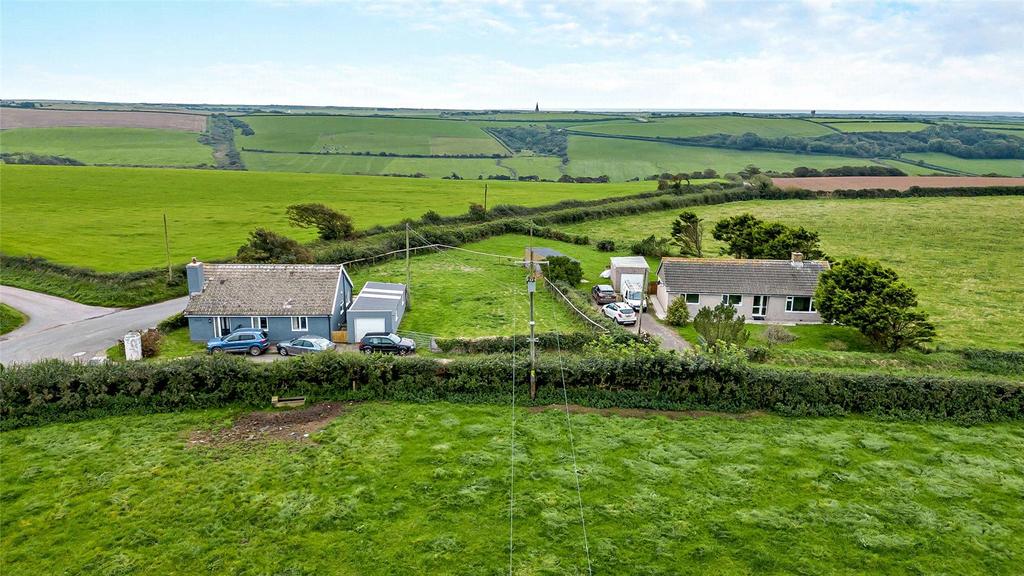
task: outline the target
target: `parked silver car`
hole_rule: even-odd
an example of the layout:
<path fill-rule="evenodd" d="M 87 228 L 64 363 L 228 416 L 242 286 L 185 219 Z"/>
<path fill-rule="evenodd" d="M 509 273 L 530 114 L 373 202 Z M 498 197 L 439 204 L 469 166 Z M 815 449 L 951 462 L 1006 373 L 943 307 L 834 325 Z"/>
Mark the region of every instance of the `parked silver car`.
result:
<path fill-rule="evenodd" d="M 277 348 L 278 353 L 283 356 L 292 355 L 298 355 L 337 349 L 336 345 L 332 342 L 324 338 L 315 336 L 306 336 L 278 343 Z"/>

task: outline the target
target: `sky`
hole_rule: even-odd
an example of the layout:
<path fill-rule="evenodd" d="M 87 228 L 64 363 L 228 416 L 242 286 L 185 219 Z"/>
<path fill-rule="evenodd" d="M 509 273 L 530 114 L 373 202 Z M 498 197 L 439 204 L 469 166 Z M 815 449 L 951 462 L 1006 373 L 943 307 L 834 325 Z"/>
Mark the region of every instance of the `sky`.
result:
<path fill-rule="evenodd" d="M 548 110 L 695 109 L 774 110 L 1024 111 L 1024 0 L 960 2 L 921 0 L 889 2 L 815 0 L 724 2 L 710 0 L 613 2 L 599 0 L 557 2 L 445 0 L 344 2 L 324 0 L 144 2 L 51 2 L 0 1 L 0 97 L 10 99 L 51 99 L 99 101 L 475 109 L 526 109 L 537 103 Z"/>

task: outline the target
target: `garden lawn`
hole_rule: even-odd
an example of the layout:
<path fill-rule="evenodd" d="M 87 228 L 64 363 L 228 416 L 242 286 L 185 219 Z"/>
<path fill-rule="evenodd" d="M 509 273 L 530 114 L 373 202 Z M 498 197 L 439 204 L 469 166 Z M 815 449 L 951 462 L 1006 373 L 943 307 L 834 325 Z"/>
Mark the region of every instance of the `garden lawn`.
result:
<path fill-rule="evenodd" d="M 263 226 L 301 241 L 313 240 L 315 231 L 291 227 L 284 212 L 289 204 L 318 201 L 351 215 L 357 228 L 395 223 L 405 218 L 418 218 L 431 209 L 447 216 L 466 212 L 470 203 L 482 203 L 485 182 L 376 177 L 218 171 L 4 165 L 0 171 L 0 186 L 3 190 L 3 209 L 0 213 L 0 250 L 7 254 L 41 256 L 60 263 L 89 267 L 102 271 L 129 271 L 166 265 L 162 216 L 167 214 L 172 262 L 181 263 L 194 256 L 207 260 L 232 257 L 253 229 Z M 537 206 L 569 199 L 596 199 L 650 191 L 655 186 L 649 182 L 610 184 L 572 184 L 487 181 L 489 205 L 510 204 Z"/>
<path fill-rule="evenodd" d="M 593 176 L 608 175 L 612 181 L 622 181 L 634 178 L 643 178 L 652 174 L 687 172 L 711 168 L 722 174 L 737 172 L 749 164 L 753 164 L 764 170 L 787 172 L 801 166 L 820 169 L 848 165 L 869 165 L 873 162 L 869 159 L 835 156 L 759 151 L 747 151 L 708 147 L 682 146 L 665 143 L 622 139 L 580 136 L 569 136 L 569 163 L 564 171 L 574 176 Z"/>
<path fill-rule="evenodd" d="M 27 320 L 26 315 L 14 308 L 4 303 L 0 303 L 0 334 L 6 334 L 22 326 Z"/>
<path fill-rule="evenodd" d="M 474 337 L 500 335 L 525 334 L 529 332 L 529 299 L 526 287 L 527 268 L 512 264 L 512 258 L 522 260 L 530 239 L 525 236 L 506 235 L 466 245 L 464 249 L 509 256 L 503 259 L 456 250 L 450 250 L 412 258 L 410 291 L 412 306 L 403 318 L 400 329 L 449 337 Z M 550 292 L 539 286 L 535 298 L 536 332 L 575 332 L 585 330 L 584 321 L 558 302 Z M 400 259 L 373 266 L 349 269 L 356 291 L 360 290 L 366 281 L 406 282 L 405 261 Z"/>
<path fill-rule="evenodd" d="M 791 118 L 764 118 L 727 115 L 728 116 L 701 116 L 660 118 L 652 116 L 645 121 L 631 120 L 620 120 L 605 122 L 589 123 L 572 126 L 573 130 L 616 135 L 629 135 L 653 137 L 690 137 L 720 133 L 738 135 L 749 132 L 755 133 L 761 136 L 774 138 L 787 136 L 808 137 L 822 136 L 831 133 L 829 129 L 809 121 Z"/>
<path fill-rule="evenodd" d="M 152 166 L 184 166 L 215 165 L 211 148 L 198 142 L 196 133 L 164 129 L 79 127 L 63 128 L 31 128 L 4 130 L 0 136 L 0 150 L 5 153 L 28 152 L 43 155 L 54 155 L 68 157 L 87 164 L 106 164 Z"/>
<path fill-rule="evenodd" d="M 926 153 L 906 153 L 900 156 L 906 161 L 923 161 L 929 164 L 949 168 L 976 175 L 995 174 L 1017 177 L 1024 176 L 1024 160 L 1020 159 L 966 159 L 938 152 L 930 152 Z"/>
<path fill-rule="evenodd" d="M 253 128 L 256 134 L 249 136 L 236 136 L 237 148 L 299 152 L 386 152 L 404 154 L 443 155 L 464 154 L 508 154 L 507 150 L 478 126 L 464 121 L 411 118 L 374 118 L 343 116 L 244 116 L 243 120 Z"/>
<path fill-rule="evenodd" d="M 514 499 L 510 556 L 510 409 L 506 406 L 370 403 L 351 407 L 309 441 L 245 442 L 216 446 L 187 446 L 192 431 L 228 427 L 233 413 L 225 410 L 100 419 L 3 433 L 0 473 L 4 503 L 0 534 L 5 576 L 70 573 L 123 574 L 506 574 L 541 574 L 587 574 L 588 570 L 565 414 L 557 409 L 536 413 L 516 409 Z M 594 574 L 912 574 L 1017 575 L 1024 560 L 1024 431 L 1018 423 L 962 427 L 941 423 L 899 423 L 858 418 L 702 417 L 636 419 L 589 414 L 570 417 L 580 473 L 580 496 Z"/>
<path fill-rule="evenodd" d="M 1024 345 L 1024 305 L 1024 281 L 1020 274 L 1020 256 L 1024 251 L 1024 239 L 1019 230 L 1024 207 L 1023 197 L 979 197 L 971 198 L 921 198 L 869 200 L 800 200 L 744 202 L 693 208 L 705 221 L 705 254 L 716 255 L 721 245 L 710 236 L 716 220 L 747 212 L 764 219 L 802 226 L 819 233 L 824 251 L 835 259 L 857 256 L 872 257 L 893 268 L 918 294 L 921 305 L 938 327 L 938 343 L 957 347 L 970 346 L 1020 350 Z M 588 235 L 594 241 L 610 237 L 622 247 L 648 234 L 669 235 L 671 224 L 681 210 L 676 210 L 596 221 L 563 227 L 564 231 Z"/>

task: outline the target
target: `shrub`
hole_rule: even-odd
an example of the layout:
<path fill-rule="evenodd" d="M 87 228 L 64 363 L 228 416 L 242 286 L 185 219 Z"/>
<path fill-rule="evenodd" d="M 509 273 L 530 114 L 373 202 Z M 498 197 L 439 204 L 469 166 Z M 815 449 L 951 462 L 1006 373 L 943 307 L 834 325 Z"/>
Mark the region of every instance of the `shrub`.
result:
<path fill-rule="evenodd" d="M 157 325 L 157 329 L 165 333 L 177 329 L 188 327 L 188 319 L 181 313 L 177 313 L 158 323 Z"/>
<path fill-rule="evenodd" d="M 307 263 L 312 263 L 314 259 L 312 252 L 306 247 L 294 240 L 268 230 L 261 228 L 251 232 L 248 243 L 240 247 L 237 253 L 237 261 L 245 263 L 282 263 L 286 264 Z"/>
<path fill-rule="evenodd" d="M 782 326 L 778 325 L 771 325 L 766 328 L 762 334 L 762 337 L 771 345 L 787 344 L 795 341 L 797 337 L 791 332 Z"/>
<path fill-rule="evenodd" d="M 677 296 L 669 305 L 666 315 L 666 323 L 672 326 L 684 326 L 689 322 L 690 318 L 688 307 L 684 298 Z"/>
<path fill-rule="evenodd" d="M 443 218 L 439 213 L 433 210 L 428 210 L 430 211 L 425 212 L 421 218 L 422 221 L 429 224 L 437 224 L 441 222 Z"/>
<path fill-rule="evenodd" d="M 346 239 L 352 237 L 354 233 L 354 226 L 350 217 L 331 208 L 321 203 L 293 204 L 287 207 L 286 212 L 291 223 L 296 226 L 302 228 L 316 227 L 320 240 L 333 240 Z"/>
<path fill-rule="evenodd" d="M 468 213 L 470 220 L 475 221 L 482 221 L 486 220 L 486 211 L 483 205 L 476 203 L 471 203 L 469 207 Z"/>
<path fill-rule="evenodd" d="M 658 258 L 669 255 L 671 252 L 669 239 L 665 238 L 657 238 L 652 235 L 631 245 L 631 254 L 653 258 Z"/>
<path fill-rule="evenodd" d="M 714 308 L 702 307 L 694 318 L 693 325 L 700 338 L 702 345 L 712 349 L 724 345 L 731 345 L 742 346 L 749 338 L 749 332 L 745 327 L 745 319 L 742 315 L 738 315 L 735 308 L 726 304 L 719 304 Z"/>
<path fill-rule="evenodd" d="M 579 262 L 568 257 L 562 256 L 552 256 L 547 259 L 547 265 L 544 274 L 550 281 L 575 286 L 579 284 L 583 276 L 582 268 Z"/>
<path fill-rule="evenodd" d="M 143 358 L 149 358 L 157 356 L 160 350 L 160 344 L 163 337 L 162 333 L 156 329 L 148 329 L 141 332 L 141 346 Z"/>
<path fill-rule="evenodd" d="M 599 240 L 596 244 L 596 249 L 600 252 L 614 252 L 616 248 L 615 241 L 606 239 L 607 240 Z"/>

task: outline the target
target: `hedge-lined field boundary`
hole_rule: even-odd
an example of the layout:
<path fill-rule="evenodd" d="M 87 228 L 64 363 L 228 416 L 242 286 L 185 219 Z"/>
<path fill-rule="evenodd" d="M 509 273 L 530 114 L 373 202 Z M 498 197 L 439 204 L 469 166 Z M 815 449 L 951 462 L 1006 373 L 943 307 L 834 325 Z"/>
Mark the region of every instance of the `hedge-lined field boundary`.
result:
<path fill-rule="evenodd" d="M 439 401 L 504 404 L 510 401 L 512 362 L 516 362 L 517 390 L 525 392 L 529 372 L 526 355 L 488 355 L 445 361 L 419 357 L 367 356 L 355 354 L 320 354 L 277 363 L 255 363 L 229 356 L 192 357 L 168 362 L 86 365 L 53 360 L 12 367 L 0 373 L 0 428 L 7 429 L 109 415 L 230 406 L 266 407 L 273 395 L 305 394 L 312 400 L 348 400 Z M 764 410 L 796 415 L 837 415 L 853 413 L 912 419 L 946 419 L 966 423 L 1024 419 L 1024 385 L 1007 381 L 933 376 L 782 370 L 718 361 L 713 357 L 695 354 L 660 353 L 619 357 L 591 356 L 545 356 L 539 360 L 537 405 L 561 401 L 561 366 L 570 402 L 597 407 L 732 411 Z M 524 397 L 516 401 L 524 405 L 532 402 Z"/>
<path fill-rule="evenodd" d="M 695 186 L 693 191 L 659 191 L 587 201 L 567 201 L 540 207 L 500 206 L 489 212 L 490 217 L 497 213 L 505 216 L 476 223 L 467 215 L 442 217 L 434 225 L 423 219 L 415 221 L 417 233 L 410 245 L 415 248 L 431 244 L 460 245 L 510 233 L 528 234 L 532 227 L 534 236 L 584 245 L 591 243 L 588 237 L 558 231 L 554 226 L 665 210 L 752 200 L 780 200 L 838 198 L 845 199 L 1001 196 L 1024 195 L 1024 187 L 948 188 L 927 188 L 913 187 L 905 191 L 887 189 L 843 190 L 820 192 L 798 189 L 758 191 L 751 187 L 739 187 L 723 190 L 706 190 L 704 186 Z M 165 268 L 123 273 L 102 273 L 87 269 L 53 263 L 41 258 L 0 254 L 0 280 L 4 284 L 64 297 L 89 305 L 131 307 L 157 302 L 185 294 L 184 266 L 176 267 L 172 283 L 167 281 Z M 374 228 L 354 241 L 316 242 L 311 245 L 318 263 L 339 263 L 366 259 L 405 248 L 404 224 L 397 226 Z M 387 258 L 378 258 L 370 261 L 378 264 Z"/>

